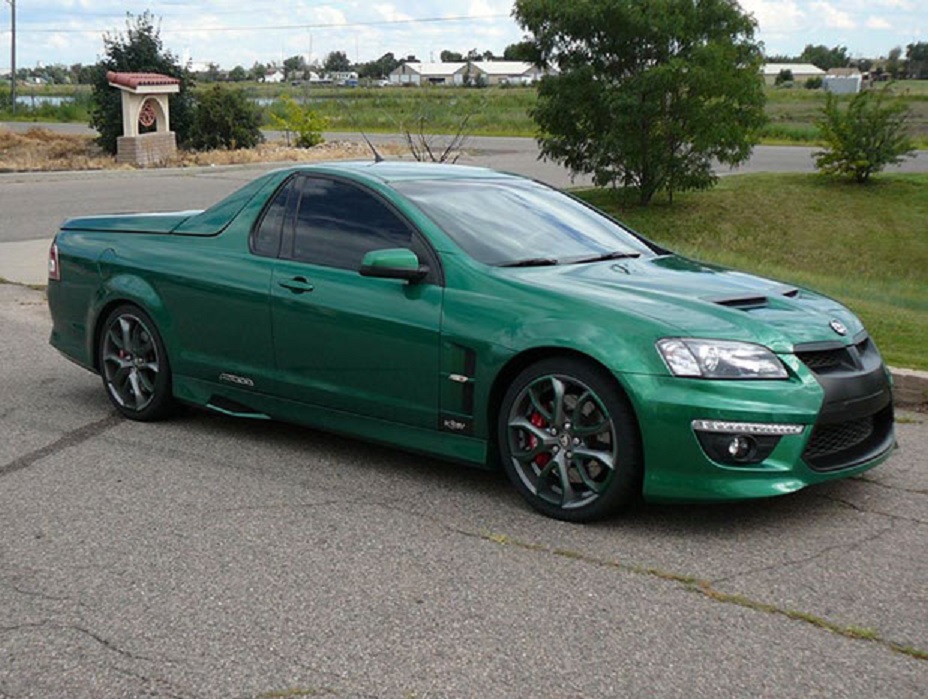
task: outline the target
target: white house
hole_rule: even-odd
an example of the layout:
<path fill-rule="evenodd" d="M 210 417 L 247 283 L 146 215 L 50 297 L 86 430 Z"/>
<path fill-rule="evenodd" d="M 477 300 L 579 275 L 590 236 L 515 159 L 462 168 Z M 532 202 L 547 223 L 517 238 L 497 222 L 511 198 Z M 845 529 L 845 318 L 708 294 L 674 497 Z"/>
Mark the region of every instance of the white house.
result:
<path fill-rule="evenodd" d="M 472 70 L 478 75 L 482 75 L 489 85 L 507 84 L 520 85 L 527 85 L 539 81 L 545 74 L 545 70 L 539 68 L 530 63 L 518 61 L 484 61 L 471 63 Z"/>
<path fill-rule="evenodd" d="M 516 61 L 472 61 L 466 62 L 425 63 L 416 62 L 403 64 L 390 73 L 389 79 L 392 84 L 403 85 L 466 85 L 469 81 L 474 82 L 482 79 L 487 85 L 510 84 L 530 84 L 535 82 L 546 73 L 529 63 Z"/>
<path fill-rule="evenodd" d="M 268 83 L 280 83 L 284 81 L 285 76 L 283 72 L 279 68 L 269 72 L 264 76 L 263 82 Z"/>
<path fill-rule="evenodd" d="M 763 65 L 761 71 L 766 85 L 774 85 L 777 78 L 783 70 L 787 70 L 791 72 L 795 83 L 801 83 L 810 78 L 816 77 L 825 78 L 825 71 L 812 64 L 804 63 L 768 63 Z"/>
<path fill-rule="evenodd" d="M 837 94 L 856 94 L 860 92 L 863 84 L 863 77 L 859 70 L 855 68 L 835 68 L 830 70 L 823 80 L 823 88 L 828 91 Z"/>
<path fill-rule="evenodd" d="M 463 62 L 429 63 L 412 62 L 402 64 L 389 74 L 389 79 L 391 83 L 399 85 L 464 85 L 464 73 L 468 64 Z"/>

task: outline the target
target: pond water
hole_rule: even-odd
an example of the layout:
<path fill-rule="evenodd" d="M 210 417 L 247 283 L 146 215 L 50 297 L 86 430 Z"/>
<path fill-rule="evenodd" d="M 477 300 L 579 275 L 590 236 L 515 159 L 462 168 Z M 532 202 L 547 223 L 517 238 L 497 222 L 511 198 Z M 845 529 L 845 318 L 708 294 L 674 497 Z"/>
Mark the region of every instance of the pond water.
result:
<path fill-rule="evenodd" d="M 75 98 L 68 96 L 42 95 L 18 94 L 16 101 L 18 105 L 22 105 L 30 107 L 39 107 L 45 105 L 59 106 L 65 104 L 73 102 Z"/>

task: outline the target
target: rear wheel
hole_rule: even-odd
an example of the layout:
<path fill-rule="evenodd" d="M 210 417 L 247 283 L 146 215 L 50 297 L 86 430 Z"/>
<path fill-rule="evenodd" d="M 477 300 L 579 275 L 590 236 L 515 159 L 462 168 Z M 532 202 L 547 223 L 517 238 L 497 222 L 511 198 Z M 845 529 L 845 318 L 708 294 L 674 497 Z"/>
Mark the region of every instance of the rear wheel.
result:
<path fill-rule="evenodd" d="M 640 492 L 642 466 L 640 440 L 634 416 L 626 398 L 612 378 L 598 367 L 573 358 L 552 358 L 534 364 L 518 375 L 504 396 L 498 427 L 499 448 L 507 475 L 528 502 L 544 514 L 568 521 L 591 521 L 616 513 Z"/>
<path fill-rule="evenodd" d="M 113 310 L 107 317 L 102 326 L 99 342 L 99 368 L 108 397 L 119 412 L 130 419 L 142 421 L 154 421 L 168 416 L 175 407 L 172 391 L 170 366 L 162 340 L 153 321 L 144 311 L 133 305 L 123 305 Z"/>

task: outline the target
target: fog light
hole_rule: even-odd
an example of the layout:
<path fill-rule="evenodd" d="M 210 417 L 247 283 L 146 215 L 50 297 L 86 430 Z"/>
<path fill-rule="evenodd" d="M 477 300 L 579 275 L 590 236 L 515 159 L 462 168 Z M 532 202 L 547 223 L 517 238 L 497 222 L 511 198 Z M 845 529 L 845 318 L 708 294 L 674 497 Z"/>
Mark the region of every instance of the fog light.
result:
<path fill-rule="evenodd" d="M 715 420 L 694 420 L 691 425 L 703 450 L 710 459 L 723 465 L 742 466 L 757 464 L 769 457 L 783 436 L 801 434 L 805 429 L 803 425 L 789 424 L 732 422 Z"/>
<path fill-rule="evenodd" d="M 738 435 L 731 438 L 729 442 L 727 450 L 732 459 L 739 462 L 749 461 L 751 455 L 756 449 L 756 443 L 750 436 Z"/>

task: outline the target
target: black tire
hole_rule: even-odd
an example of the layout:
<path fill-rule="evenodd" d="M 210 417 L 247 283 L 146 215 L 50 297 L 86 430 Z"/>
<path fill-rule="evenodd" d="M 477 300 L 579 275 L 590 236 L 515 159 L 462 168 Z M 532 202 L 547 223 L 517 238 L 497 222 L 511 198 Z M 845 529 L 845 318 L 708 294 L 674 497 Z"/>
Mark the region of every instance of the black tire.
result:
<path fill-rule="evenodd" d="M 615 380 L 601 368 L 575 358 L 548 358 L 528 367 L 515 378 L 503 397 L 498 424 L 498 446 L 505 471 L 515 487 L 531 506 L 548 516 L 566 521 L 583 522 L 601 519 L 618 513 L 640 494 L 643 463 L 637 422 L 628 400 Z"/>
<path fill-rule="evenodd" d="M 118 412 L 130 419 L 140 421 L 153 421 L 165 418 L 174 412 L 176 405 L 172 392 L 171 372 L 167 354 L 156 325 L 149 315 L 136 306 L 127 303 L 111 311 L 102 325 L 98 342 L 98 365 L 107 395 Z"/>

